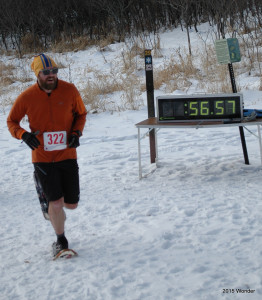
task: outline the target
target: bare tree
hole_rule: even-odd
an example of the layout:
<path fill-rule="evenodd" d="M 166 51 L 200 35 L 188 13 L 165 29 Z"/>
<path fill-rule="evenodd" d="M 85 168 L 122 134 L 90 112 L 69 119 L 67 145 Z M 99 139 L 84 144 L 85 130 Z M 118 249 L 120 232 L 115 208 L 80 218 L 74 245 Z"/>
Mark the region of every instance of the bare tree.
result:
<path fill-rule="evenodd" d="M 79 36 L 89 39 L 100 39 L 109 35 L 115 36 L 119 41 L 128 36 L 144 34 L 146 37 L 150 31 L 157 35 L 160 28 L 174 26 L 179 26 L 187 32 L 189 54 L 192 54 L 190 35 L 191 29 L 198 30 L 198 24 L 204 21 L 208 21 L 217 27 L 218 38 L 224 38 L 230 29 L 235 33 L 240 25 L 247 33 L 250 27 L 249 22 L 249 17 L 256 18 L 257 30 L 262 27 L 262 0 L 143 0 L 25 0 L 0 0 L 0 36 L 3 46 L 8 49 L 7 41 L 11 40 L 13 48 L 21 55 L 23 51 L 23 43 L 26 37 L 30 37 L 32 51 L 36 51 L 40 47 L 48 48 L 49 46 L 62 40 L 73 42 Z"/>

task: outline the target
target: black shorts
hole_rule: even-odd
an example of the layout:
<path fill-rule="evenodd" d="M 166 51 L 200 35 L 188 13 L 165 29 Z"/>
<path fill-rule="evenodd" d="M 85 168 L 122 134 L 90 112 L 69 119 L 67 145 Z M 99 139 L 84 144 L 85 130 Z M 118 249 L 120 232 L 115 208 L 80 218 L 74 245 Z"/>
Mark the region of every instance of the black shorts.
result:
<path fill-rule="evenodd" d="M 49 163 L 34 163 L 34 167 L 36 175 L 42 187 L 45 196 L 48 201 L 55 201 L 64 196 L 64 202 L 70 204 L 74 204 L 78 203 L 80 194 L 78 165 L 75 159 L 64 160 L 64 161 Z"/>

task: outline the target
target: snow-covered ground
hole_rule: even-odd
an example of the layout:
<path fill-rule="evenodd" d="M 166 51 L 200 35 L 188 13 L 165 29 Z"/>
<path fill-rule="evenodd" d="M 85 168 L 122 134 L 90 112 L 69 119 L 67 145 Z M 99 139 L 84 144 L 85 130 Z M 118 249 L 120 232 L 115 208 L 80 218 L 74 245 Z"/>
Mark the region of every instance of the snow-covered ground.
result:
<path fill-rule="evenodd" d="M 71 247 L 79 253 L 79 257 L 65 261 L 51 261 L 51 245 L 55 238 L 51 225 L 42 216 L 33 182 L 30 150 L 25 144 L 12 138 L 7 129 L 6 120 L 10 105 L 0 112 L 0 147 L 1 151 L 0 174 L 0 205 L 0 300 L 23 300 L 102 299 L 150 300 L 169 299 L 182 300 L 211 299 L 262 299 L 262 210 L 261 191 L 262 171 L 257 137 L 245 131 L 250 165 L 244 163 L 238 128 L 161 130 L 158 134 L 159 158 L 159 169 L 149 165 L 149 144 L 147 136 L 142 142 L 143 172 L 150 174 L 139 181 L 137 154 L 137 131 L 135 124 L 147 118 L 146 105 L 137 111 L 109 112 L 88 115 L 85 129 L 78 152 L 80 170 L 81 198 L 78 209 L 74 211 L 67 211 L 66 232 Z M 98 51 L 94 49 L 67 54 L 71 61 L 72 77 L 77 87 L 84 79 L 80 69 L 86 62 L 102 69 L 108 68 Z M 252 88 L 250 77 L 241 76 L 241 85 L 250 88 L 242 90 L 246 108 L 262 108 L 262 93 L 258 89 L 261 78 L 252 76 Z M 163 51 L 168 55 L 176 46 L 186 46 L 186 33 L 179 30 L 162 33 Z M 112 65 L 121 54 L 122 44 L 112 45 L 111 51 L 104 52 L 107 62 Z M 19 62 L 14 58 L 18 72 L 29 67 L 29 60 L 25 59 Z M 197 36 L 192 32 L 192 45 L 199 43 Z M 146 93 L 140 96 L 146 104 Z M 255 134 L 257 127 L 249 127 Z M 160 57 L 156 63 L 162 63 Z M 192 88 L 189 92 L 198 92 Z M 160 95 L 159 89 L 155 94 Z"/>

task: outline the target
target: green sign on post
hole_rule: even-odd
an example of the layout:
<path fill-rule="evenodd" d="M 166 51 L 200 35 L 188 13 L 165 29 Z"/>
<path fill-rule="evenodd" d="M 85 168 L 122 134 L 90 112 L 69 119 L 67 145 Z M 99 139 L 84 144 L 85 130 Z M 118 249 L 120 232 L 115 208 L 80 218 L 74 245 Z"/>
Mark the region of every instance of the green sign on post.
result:
<path fill-rule="evenodd" d="M 237 38 L 227 38 L 229 39 L 216 40 L 215 44 L 217 59 L 218 63 L 223 64 L 225 64 L 237 62 L 241 61 L 241 57 L 240 53 L 239 44 Z"/>
<path fill-rule="evenodd" d="M 228 68 L 229 70 L 233 93 L 237 93 L 237 91 L 234 74 L 233 69 L 233 64 L 231 63 L 238 62 L 242 59 L 241 58 L 238 40 L 235 38 L 228 38 L 230 39 L 216 40 L 215 45 L 217 57 L 217 61 L 221 64 L 228 64 Z M 243 151 L 245 162 L 245 164 L 249 164 L 249 162 L 244 133 L 243 126 L 239 126 L 239 129 L 240 135 Z"/>
<path fill-rule="evenodd" d="M 238 40 L 237 38 L 229 38 L 228 40 L 227 38 L 228 48 L 229 48 L 229 52 L 231 63 L 238 62 L 242 61 L 241 60 L 241 57 L 239 45 Z"/>

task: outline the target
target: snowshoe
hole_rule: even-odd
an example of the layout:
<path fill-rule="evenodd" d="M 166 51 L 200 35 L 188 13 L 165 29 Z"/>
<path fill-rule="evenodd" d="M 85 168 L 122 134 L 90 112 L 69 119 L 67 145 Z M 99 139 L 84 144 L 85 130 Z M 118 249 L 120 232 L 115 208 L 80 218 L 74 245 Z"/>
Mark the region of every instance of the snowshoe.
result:
<path fill-rule="evenodd" d="M 73 250 L 68 248 L 68 242 L 66 238 L 62 239 L 64 240 L 58 242 L 58 241 L 53 243 L 52 247 L 53 251 L 53 260 L 55 260 L 59 258 L 63 258 L 67 259 L 72 258 L 72 257 L 77 255 L 77 253 Z"/>

